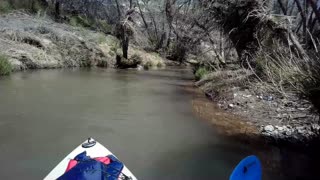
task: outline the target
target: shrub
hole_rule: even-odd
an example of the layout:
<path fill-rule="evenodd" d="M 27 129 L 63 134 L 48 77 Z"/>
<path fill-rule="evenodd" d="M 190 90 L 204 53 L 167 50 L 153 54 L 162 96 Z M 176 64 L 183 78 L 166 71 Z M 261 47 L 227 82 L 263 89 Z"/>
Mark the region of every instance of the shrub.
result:
<path fill-rule="evenodd" d="M 0 7 L 1 6 L 2 6 L 1 4 L 6 4 L 5 6 L 6 8 L 4 9 L 8 9 L 9 6 L 9 10 L 16 9 L 24 9 L 29 11 L 33 13 L 37 13 L 41 14 L 45 12 L 45 11 L 48 6 L 48 4 L 46 0 L 0 0 Z M 0 11 L 1 13 L 1 10 Z M 1 7 L 0 8 L 1 9 Z"/>
<path fill-rule="evenodd" d="M 195 79 L 198 80 L 202 79 L 205 75 L 209 73 L 209 71 L 204 67 L 200 67 L 200 68 L 196 70 L 195 75 Z"/>
<path fill-rule="evenodd" d="M 118 47 L 116 46 L 111 46 L 110 49 L 111 51 L 116 53 L 118 49 Z"/>
<path fill-rule="evenodd" d="M 97 37 L 97 42 L 100 44 L 106 43 L 106 36 L 104 34 L 100 33 L 99 33 Z"/>
<path fill-rule="evenodd" d="M 157 63 L 157 67 L 160 68 L 164 66 L 164 63 L 160 61 Z"/>
<path fill-rule="evenodd" d="M 74 26 L 78 26 L 77 18 L 73 17 L 71 17 L 69 21 L 70 25 Z"/>
<path fill-rule="evenodd" d="M 137 63 L 141 63 L 142 61 L 142 57 L 141 56 L 137 54 L 133 54 L 130 58 L 132 60 Z"/>
<path fill-rule="evenodd" d="M 143 66 L 145 70 L 149 70 L 150 68 L 150 67 L 154 66 L 153 65 L 151 61 L 147 61 Z"/>
<path fill-rule="evenodd" d="M 98 24 L 99 28 L 98 29 L 103 32 L 106 33 L 111 33 L 112 31 L 112 27 L 113 29 L 112 25 L 108 24 L 105 20 L 98 20 Z"/>
<path fill-rule="evenodd" d="M 69 21 L 70 25 L 80 27 L 84 27 L 89 28 L 87 27 L 92 27 L 92 23 L 90 19 L 76 15 L 77 16 L 72 16 Z"/>
<path fill-rule="evenodd" d="M 32 5 L 30 9 L 32 13 L 38 13 L 40 15 L 45 11 L 45 7 L 37 0 L 36 0 L 31 3 Z"/>
<path fill-rule="evenodd" d="M 255 55 L 255 66 L 251 67 L 248 67 L 255 71 L 254 72 L 258 80 L 263 84 L 267 91 L 277 92 L 285 96 L 289 92 L 294 92 L 306 94 L 308 90 L 304 88 L 304 84 L 310 79 L 313 79 L 314 74 L 311 70 L 317 66 L 310 65 L 313 64 L 313 60 L 307 57 L 301 58 L 296 55 L 292 54 L 290 48 L 278 42 L 273 43 L 276 45 L 272 50 L 262 47 L 260 49 Z"/>
<path fill-rule="evenodd" d="M 12 9 L 12 7 L 9 2 L 5 1 L 0 1 L 0 14 L 3 13 L 7 13 L 11 11 Z"/>
<path fill-rule="evenodd" d="M 9 75 L 12 71 L 12 67 L 10 63 L 8 62 L 8 58 L 5 56 L 0 54 L 0 75 Z"/>
<path fill-rule="evenodd" d="M 107 53 L 111 56 L 115 56 L 116 55 L 114 51 L 110 51 Z"/>

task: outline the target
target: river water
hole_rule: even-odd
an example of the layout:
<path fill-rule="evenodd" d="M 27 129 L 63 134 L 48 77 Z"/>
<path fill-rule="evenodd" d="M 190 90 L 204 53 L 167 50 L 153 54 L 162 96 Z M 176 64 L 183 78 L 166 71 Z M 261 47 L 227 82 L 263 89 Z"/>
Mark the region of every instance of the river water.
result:
<path fill-rule="evenodd" d="M 257 150 L 242 142 L 235 141 L 217 134 L 216 130 L 210 126 L 208 122 L 199 119 L 192 109 L 192 102 L 195 96 L 184 87 L 191 83 L 192 75 L 189 70 L 181 69 L 146 71 L 102 69 L 63 69 L 59 70 L 43 70 L 15 73 L 8 77 L 0 77 L 0 157 L 1 161 L 0 174 L 0 179 L 41 179 L 67 154 L 88 137 L 93 137 L 109 149 L 124 162 L 139 179 L 149 180 L 178 179 L 228 179 L 233 168 L 244 156 L 254 154 Z M 273 169 L 264 173 L 265 179 L 280 179 L 282 172 Z M 277 153 L 271 152 L 268 160 L 273 159 Z"/>

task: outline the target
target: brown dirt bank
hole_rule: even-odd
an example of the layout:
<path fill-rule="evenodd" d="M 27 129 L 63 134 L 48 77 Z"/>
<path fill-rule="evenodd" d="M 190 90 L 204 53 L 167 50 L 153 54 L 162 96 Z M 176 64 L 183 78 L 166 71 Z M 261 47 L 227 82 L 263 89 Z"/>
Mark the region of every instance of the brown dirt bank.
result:
<path fill-rule="evenodd" d="M 195 97 L 192 102 L 193 110 L 197 116 L 211 123 L 221 134 L 237 139 L 245 140 L 246 142 L 262 144 L 274 144 L 280 147 L 299 147 L 300 150 L 311 149 L 311 151 L 317 151 L 314 149 L 319 149 L 319 132 L 318 117 L 316 113 L 312 111 L 312 106 L 308 101 L 302 100 L 298 97 L 294 95 L 288 95 L 285 99 L 276 94 L 262 94 L 267 92 L 259 92 L 258 86 L 255 88 L 242 88 L 234 86 L 221 88 L 218 96 L 215 92 L 207 89 L 202 85 L 201 90 L 192 84 L 186 86 L 186 90 L 193 93 Z M 219 81 L 214 82 L 219 84 Z M 211 81 L 209 83 L 215 83 Z"/>
<path fill-rule="evenodd" d="M 318 154 L 318 148 L 313 148 L 302 146 L 297 146 L 297 144 L 273 143 L 275 141 L 269 141 L 261 132 L 260 128 L 253 121 L 246 117 L 224 109 L 218 106 L 217 103 L 207 98 L 202 91 L 191 83 L 184 85 L 186 91 L 193 95 L 192 106 L 194 112 L 200 119 L 205 121 L 212 125 L 217 132 L 228 141 L 238 143 L 242 143 L 248 145 L 249 154 L 254 154 L 259 157 L 263 165 L 263 172 L 265 173 L 269 171 L 277 174 L 276 179 L 313 179 L 318 171 L 316 167 L 320 158 Z M 264 177 L 264 179 L 272 179 L 272 177 Z"/>
<path fill-rule="evenodd" d="M 259 129 L 251 122 L 245 119 L 245 117 L 239 116 L 226 111 L 222 109 L 215 103 L 211 101 L 204 95 L 202 91 L 198 89 L 191 83 L 187 85 L 186 84 L 185 89 L 193 95 L 192 106 L 193 111 L 199 118 L 209 122 L 220 134 L 232 137 L 251 138 L 256 139 L 259 134 Z"/>

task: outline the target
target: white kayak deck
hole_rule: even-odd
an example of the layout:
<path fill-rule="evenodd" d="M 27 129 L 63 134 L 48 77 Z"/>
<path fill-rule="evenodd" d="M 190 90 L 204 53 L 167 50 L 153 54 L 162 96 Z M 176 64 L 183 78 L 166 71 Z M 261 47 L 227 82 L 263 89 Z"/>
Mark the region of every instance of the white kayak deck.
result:
<path fill-rule="evenodd" d="M 68 165 L 69 161 L 79 154 L 85 151 L 88 153 L 86 154 L 92 158 L 100 157 L 104 157 L 108 155 L 113 155 L 109 150 L 102 145 L 96 141 L 96 143 L 93 147 L 87 148 L 83 148 L 82 145 L 80 145 L 68 155 L 43 179 L 46 180 L 55 180 L 65 173 L 66 169 Z M 129 177 L 131 177 L 132 180 L 137 180 L 136 178 L 124 164 L 124 167 L 122 173 Z M 84 143 L 87 142 L 86 140 Z M 91 140 L 95 141 L 92 139 L 91 139 Z"/>

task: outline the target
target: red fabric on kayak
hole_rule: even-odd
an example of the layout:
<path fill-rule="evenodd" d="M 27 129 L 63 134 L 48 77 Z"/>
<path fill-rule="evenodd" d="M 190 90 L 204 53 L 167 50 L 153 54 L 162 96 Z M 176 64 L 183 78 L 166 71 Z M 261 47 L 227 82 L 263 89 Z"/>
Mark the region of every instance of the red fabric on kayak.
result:
<path fill-rule="evenodd" d="M 111 163 L 111 162 L 110 158 L 106 157 L 96 157 L 98 158 L 94 158 L 94 159 L 107 165 Z M 77 165 L 78 161 L 74 160 L 70 160 L 68 164 L 67 168 L 65 172 L 67 172 L 75 166 Z"/>
<path fill-rule="evenodd" d="M 103 163 L 107 165 L 111 163 L 111 162 L 110 158 L 106 157 L 97 157 L 99 158 L 94 158 L 94 159 Z"/>
<path fill-rule="evenodd" d="M 75 164 L 79 163 L 75 160 L 70 160 L 68 164 L 67 168 L 65 172 L 67 172 L 75 166 L 77 165 Z"/>

